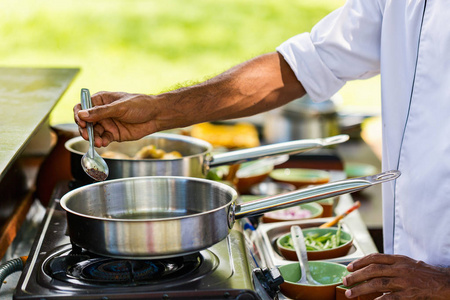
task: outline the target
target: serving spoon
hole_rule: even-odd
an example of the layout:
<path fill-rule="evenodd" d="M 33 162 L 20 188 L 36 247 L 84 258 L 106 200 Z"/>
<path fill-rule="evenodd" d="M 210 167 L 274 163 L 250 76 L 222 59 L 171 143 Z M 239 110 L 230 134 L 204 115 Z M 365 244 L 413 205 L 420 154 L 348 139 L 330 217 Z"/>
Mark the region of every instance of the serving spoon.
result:
<path fill-rule="evenodd" d="M 303 233 L 300 227 L 296 225 L 291 226 L 291 235 L 294 246 L 299 262 L 301 273 L 301 278 L 297 283 L 301 284 L 316 285 L 322 284 L 318 282 L 312 277 L 310 270 L 308 262 L 306 245 L 305 244 Z"/>
<path fill-rule="evenodd" d="M 108 166 L 103 158 L 95 151 L 94 146 L 94 139 L 93 124 L 87 121 L 87 127 L 89 139 L 89 147 L 88 151 L 84 154 L 81 160 L 81 164 L 83 169 L 86 173 L 90 177 L 97 181 L 103 181 L 107 178 L 109 174 L 109 170 Z M 92 108 L 92 102 L 89 90 L 84 88 L 81 91 L 81 103 L 82 109 L 87 109 Z"/>

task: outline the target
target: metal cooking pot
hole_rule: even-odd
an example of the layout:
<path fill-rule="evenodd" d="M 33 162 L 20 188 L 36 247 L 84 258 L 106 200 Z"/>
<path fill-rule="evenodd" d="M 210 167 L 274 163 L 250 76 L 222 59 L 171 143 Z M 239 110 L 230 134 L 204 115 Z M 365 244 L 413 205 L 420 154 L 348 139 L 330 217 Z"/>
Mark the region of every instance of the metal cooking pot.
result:
<path fill-rule="evenodd" d="M 348 141 L 348 135 L 341 135 L 320 139 L 300 140 L 263 146 L 211 155 L 212 148 L 211 144 L 200 139 L 176 134 L 156 133 L 135 141 L 113 143 L 105 147 L 95 149 L 100 155 L 107 151 L 111 151 L 123 153 L 131 157 L 144 146 L 154 145 L 159 149 L 169 152 L 176 150 L 182 154 L 183 158 L 171 159 L 119 159 L 105 158 L 109 168 L 109 174 L 108 179 L 116 179 L 130 177 L 151 176 L 184 176 L 204 178 L 208 172 L 209 168 L 226 164 L 241 163 L 253 159 L 276 155 L 300 153 L 309 150 Z M 83 170 L 80 162 L 82 157 L 88 149 L 89 143 L 81 137 L 75 137 L 65 143 L 65 148 L 71 152 L 71 171 L 74 178 L 83 182 L 94 182 Z"/>
<path fill-rule="evenodd" d="M 280 142 L 298 139 L 322 138 L 328 136 L 333 136 L 340 133 L 339 120 L 337 110 L 333 99 L 329 99 L 321 102 L 315 102 L 307 95 L 304 96 L 289 103 L 278 109 L 267 113 L 267 115 L 264 119 L 264 138 L 267 142 L 272 143 Z"/>
<path fill-rule="evenodd" d="M 372 176 L 348 179 L 240 204 L 236 203 L 237 191 L 225 184 L 205 179 L 177 176 L 151 176 L 120 179 L 91 184 L 71 191 L 63 196 L 60 201 L 61 206 L 67 213 L 68 229 L 71 242 L 80 247 L 104 256 L 143 259 L 159 258 L 182 255 L 199 251 L 207 248 L 226 238 L 236 219 L 258 215 L 266 212 L 356 191 L 384 182 L 395 179 L 400 175 L 400 171 L 390 171 Z"/>

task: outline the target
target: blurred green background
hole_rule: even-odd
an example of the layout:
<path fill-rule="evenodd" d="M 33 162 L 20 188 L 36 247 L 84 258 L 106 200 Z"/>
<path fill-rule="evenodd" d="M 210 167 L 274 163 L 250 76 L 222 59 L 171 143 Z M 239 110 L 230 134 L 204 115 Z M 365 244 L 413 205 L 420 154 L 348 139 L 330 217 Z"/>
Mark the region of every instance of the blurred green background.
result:
<path fill-rule="evenodd" d="M 119 0 L 76 1 L 32 0 L 1 0 L 0 5 L 2 16 L 0 23 L 0 65 L 10 67 L 79 67 L 81 71 L 52 113 L 50 120 L 52 124 L 73 122 L 72 106 L 79 101 L 80 88 L 89 88 L 92 93 L 102 90 L 135 92 L 153 94 L 177 85 L 202 80 L 254 56 L 275 50 L 278 45 L 293 35 L 310 30 L 314 24 L 331 11 L 344 4 L 345 0 Z M 338 105 L 347 111 L 378 112 L 380 103 L 379 77 L 373 79 L 349 83 L 341 91 L 343 102 Z"/>

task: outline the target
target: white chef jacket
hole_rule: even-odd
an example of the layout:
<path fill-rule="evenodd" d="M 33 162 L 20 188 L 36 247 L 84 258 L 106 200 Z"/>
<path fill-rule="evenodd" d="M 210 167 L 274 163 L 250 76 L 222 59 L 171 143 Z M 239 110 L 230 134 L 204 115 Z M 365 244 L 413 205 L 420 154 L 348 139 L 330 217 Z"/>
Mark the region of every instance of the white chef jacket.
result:
<path fill-rule="evenodd" d="M 402 174 L 397 180 L 383 184 L 383 224 L 385 253 L 403 254 L 430 264 L 450 266 L 450 0 L 348 0 L 344 6 L 333 12 L 317 24 L 311 32 L 297 35 L 276 48 L 284 57 L 311 98 L 319 101 L 330 98 L 349 80 L 367 78 L 380 73 L 382 94 L 383 170 L 400 170 Z"/>

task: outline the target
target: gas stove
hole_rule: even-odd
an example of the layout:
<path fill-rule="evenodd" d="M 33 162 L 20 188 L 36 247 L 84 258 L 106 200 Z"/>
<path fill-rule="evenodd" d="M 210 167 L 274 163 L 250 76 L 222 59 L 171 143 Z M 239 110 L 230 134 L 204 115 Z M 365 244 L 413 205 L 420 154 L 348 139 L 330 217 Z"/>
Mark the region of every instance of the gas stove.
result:
<path fill-rule="evenodd" d="M 58 185 L 49 204 L 40 229 L 33 244 L 30 254 L 16 288 L 13 298 L 18 300 L 33 299 L 200 299 L 276 299 L 282 279 L 277 268 L 267 268 L 261 265 L 259 254 L 244 232 L 252 225 L 246 220 L 237 222 L 227 238 L 209 248 L 196 253 L 184 256 L 157 260 L 144 260 L 122 259 L 98 256 L 71 244 L 70 239 L 66 232 L 66 216 L 59 204 L 60 197 L 70 190 L 69 183 L 65 182 Z"/>
<path fill-rule="evenodd" d="M 287 299 L 278 289 L 283 280 L 277 267 L 293 262 L 282 257 L 277 251 L 275 243 L 277 237 L 289 231 L 290 226 L 297 225 L 304 227 L 317 226 L 332 219 L 326 218 L 264 224 L 256 217 L 238 220 L 226 239 L 200 252 L 184 256 L 158 260 L 133 260 L 102 257 L 72 245 L 67 233 L 66 214 L 59 204 L 59 199 L 71 189 L 79 187 L 78 183 L 70 182 L 61 182 L 55 189 L 19 280 L 13 295 L 15 300 L 36 299 L 166 299 L 280 299 Z M 329 260 L 339 263 L 346 264 L 353 260 L 378 251 L 359 213 L 355 211 L 344 219 L 343 227 L 355 237 L 353 247 L 347 255 Z M 354 203 L 350 195 L 341 195 L 334 212 L 339 215 Z"/>

